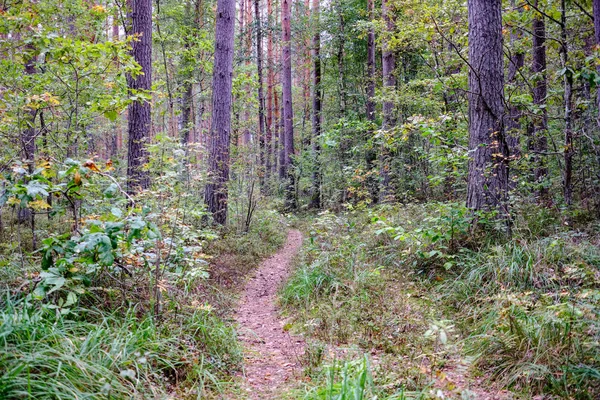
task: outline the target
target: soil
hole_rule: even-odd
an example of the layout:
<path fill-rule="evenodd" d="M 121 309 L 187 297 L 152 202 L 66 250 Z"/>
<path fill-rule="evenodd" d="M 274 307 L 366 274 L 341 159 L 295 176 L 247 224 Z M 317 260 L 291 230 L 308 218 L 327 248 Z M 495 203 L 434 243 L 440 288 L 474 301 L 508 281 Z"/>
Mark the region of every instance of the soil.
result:
<path fill-rule="evenodd" d="M 282 392 L 285 387 L 299 377 L 302 371 L 300 361 L 304 352 L 305 344 L 303 338 L 291 334 L 284 329 L 284 323 L 280 317 L 276 303 L 277 291 L 289 275 L 292 261 L 302 245 L 302 234 L 296 230 L 290 230 L 285 244 L 275 255 L 261 263 L 255 274 L 246 285 L 236 315 L 241 340 L 245 346 L 244 389 L 248 392 L 248 399 L 273 399 L 278 398 L 277 394 Z"/>

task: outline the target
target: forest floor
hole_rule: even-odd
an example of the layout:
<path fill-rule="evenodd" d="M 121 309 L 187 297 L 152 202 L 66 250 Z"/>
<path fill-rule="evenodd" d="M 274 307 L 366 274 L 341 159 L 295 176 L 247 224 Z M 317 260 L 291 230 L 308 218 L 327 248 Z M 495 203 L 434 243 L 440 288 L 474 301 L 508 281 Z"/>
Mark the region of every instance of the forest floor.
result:
<path fill-rule="evenodd" d="M 291 272 L 292 261 L 302 246 L 302 234 L 296 230 L 290 230 L 285 245 L 274 255 L 261 263 L 255 274 L 246 284 L 236 315 L 236 320 L 239 326 L 240 338 L 245 348 L 244 388 L 250 399 L 272 399 L 296 378 L 300 377 L 302 373 L 301 361 L 304 351 L 304 342 L 301 337 L 292 335 L 285 330 L 276 305 L 278 289 L 285 281 Z"/>

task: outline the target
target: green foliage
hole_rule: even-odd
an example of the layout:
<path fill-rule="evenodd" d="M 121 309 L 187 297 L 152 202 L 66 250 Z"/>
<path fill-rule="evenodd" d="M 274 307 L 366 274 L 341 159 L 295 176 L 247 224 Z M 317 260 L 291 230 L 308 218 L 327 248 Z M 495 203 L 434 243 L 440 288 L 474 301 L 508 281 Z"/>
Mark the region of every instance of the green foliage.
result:
<path fill-rule="evenodd" d="M 465 314 L 474 333 L 468 344 L 469 351 L 476 356 L 479 367 L 489 371 L 505 385 L 536 393 L 552 393 L 562 397 L 594 398 L 600 387 L 600 348 L 594 338 L 597 334 L 599 283 L 597 277 L 600 255 L 596 246 L 583 236 L 572 233 L 530 241 L 524 240 L 490 248 L 463 258 L 461 265 L 464 269 L 460 277 L 444 289 L 447 294 Z"/>
<path fill-rule="evenodd" d="M 102 399 L 115 398 L 141 398 L 165 396 L 173 390 L 171 385 L 188 380 L 199 396 L 207 387 L 219 382 L 218 375 L 238 364 L 241 356 L 239 349 L 233 345 L 234 332 L 208 311 L 185 312 L 185 318 L 159 325 L 150 317 L 136 317 L 134 309 L 112 313 L 95 310 L 78 309 L 76 313 L 86 319 L 72 319 L 50 313 L 42 309 L 34 311 L 23 308 L 21 304 L 5 299 L 0 317 L 1 358 L 0 396 L 4 398 L 53 398 L 76 399 L 90 397 Z"/>
<path fill-rule="evenodd" d="M 327 377 L 326 387 L 314 389 L 303 398 L 316 400 L 320 399 L 327 400 L 361 400 L 373 397 L 371 391 L 373 385 L 369 361 L 366 355 L 361 362 L 334 362 L 333 366 L 325 366 L 324 373 Z"/>

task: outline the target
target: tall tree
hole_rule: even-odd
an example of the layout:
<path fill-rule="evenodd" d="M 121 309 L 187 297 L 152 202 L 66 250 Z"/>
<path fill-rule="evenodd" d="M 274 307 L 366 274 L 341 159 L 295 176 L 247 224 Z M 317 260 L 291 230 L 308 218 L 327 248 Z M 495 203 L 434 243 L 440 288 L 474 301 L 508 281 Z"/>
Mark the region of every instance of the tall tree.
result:
<path fill-rule="evenodd" d="M 372 137 L 375 120 L 375 106 L 376 70 L 376 55 L 375 32 L 374 26 L 370 26 L 367 36 L 367 61 L 366 80 L 367 84 L 366 91 L 366 117 L 370 124 L 369 129 L 369 137 Z M 368 149 L 365 156 L 366 160 L 368 177 L 367 184 L 372 202 L 376 203 L 378 200 L 378 185 L 372 173 L 377 155 L 375 149 Z M 373 25 L 375 16 L 374 0 L 367 0 L 367 11 L 369 20 Z"/>
<path fill-rule="evenodd" d="M 140 189 L 145 189 L 149 187 L 150 181 L 148 172 L 144 170 L 144 166 L 148 161 L 148 154 L 145 142 L 149 139 L 151 128 L 151 105 L 149 101 L 139 100 L 131 103 L 128 108 L 128 155 L 127 178 L 127 189 L 130 193 L 134 193 Z M 128 86 L 132 95 L 142 91 L 150 91 L 152 82 L 152 0 L 131 0 L 129 12 L 130 30 L 129 34 L 135 38 L 132 44 L 132 56 L 141 68 L 141 73 L 135 76 L 128 76 Z"/>
<path fill-rule="evenodd" d="M 291 209 L 296 209 L 295 181 L 294 172 L 292 166 L 294 151 L 293 109 L 292 106 L 292 80 L 291 57 L 291 0 L 282 0 L 281 4 L 282 16 L 282 91 L 283 113 L 283 121 L 284 153 L 282 169 L 287 180 L 286 195 L 286 208 Z"/>
<path fill-rule="evenodd" d="M 504 110 L 504 81 L 501 0 L 468 0 L 469 44 L 469 149 L 470 155 L 466 205 L 473 210 L 498 210 L 502 216 L 508 217 L 507 201 L 508 187 L 508 147 L 503 126 Z"/>
<path fill-rule="evenodd" d="M 376 81 L 375 78 L 375 58 L 376 54 L 375 41 L 375 31 L 373 26 L 370 26 L 367 36 L 367 60 L 366 83 L 367 81 L 366 93 L 367 97 L 366 102 L 366 116 L 368 121 L 374 123 L 375 119 L 375 101 L 374 103 Z M 374 21 L 374 0 L 367 0 L 367 10 L 369 19 L 372 24 Z"/>
<path fill-rule="evenodd" d="M 322 177 L 320 159 L 321 112 L 321 82 L 320 37 L 320 7 L 319 0 L 312 0 L 312 13 L 314 25 L 316 26 L 312 42 L 313 74 L 313 86 L 312 101 L 313 105 L 312 122 L 313 127 L 312 147 L 314 166 L 312 177 L 312 190 L 310 208 L 321 208 L 321 185 Z"/>
<path fill-rule="evenodd" d="M 512 27 L 510 34 L 510 54 L 508 66 L 508 83 L 512 85 L 515 91 L 518 84 L 519 76 L 524 65 L 525 57 L 525 52 L 519 47 L 522 34 L 518 27 Z M 519 140 L 519 135 L 521 127 L 520 121 L 523 114 L 516 105 L 511 103 L 509 109 L 506 129 L 507 133 L 507 139 L 511 160 L 515 160 L 520 155 Z M 511 8 L 516 9 L 515 0 L 511 0 Z M 519 5 L 519 12 L 522 12 L 522 7 Z M 514 186 L 513 182 L 510 187 Z"/>
<path fill-rule="evenodd" d="M 600 46 L 600 0 L 593 0 L 593 12 L 594 22 L 595 42 L 596 46 Z M 600 86 L 598 86 L 597 91 L 597 96 L 598 114 L 597 121 L 600 126 Z M 597 73 L 600 74 L 600 64 L 598 64 L 596 68 L 597 68 Z"/>
<path fill-rule="evenodd" d="M 257 66 L 258 88 L 258 99 L 259 103 L 258 108 L 259 129 L 260 163 L 261 167 L 260 171 L 261 189 L 265 191 L 265 178 L 267 167 L 266 158 L 269 156 L 266 150 L 265 119 L 265 102 L 263 82 L 263 61 L 262 38 L 262 30 L 260 14 L 260 4 L 259 0 L 254 0 L 256 35 Z"/>
<path fill-rule="evenodd" d="M 535 80 L 533 88 L 533 103 L 538 109 L 532 124 L 532 142 L 531 146 L 534 153 L 534 178 L 537 185 L 540 185 L 536 192 L 538 198 L 538 202 L 542 202 L 548 198 L 548 189 L 541 185 L 545 179 L 547 174 L 547 169 L 543 154 L 548 150 L 547 138 L 548 120 L 546 102 L 547 93 L 546 52 L 546 32 L 544 16 L 536 12 L 532 25 L 533 40 L 532 53 L 532 71 L 535 75 Z M 537 0 L 534 5 L 537 7 Z"/>
<path fill-rule="evenodd" d="M 272 0 L 267 0 L 267 72 L 267 85 L 266 108 L 266 155 L 265 178 L 268 182 L 271 175 L 273 167 L 273 149 L 274 147 L 272 131 L 273 133 L 273 116 L 274 112 L 273 107 L 274 87 L 273 44 L 273 39 L 272 30 L 270 24 L 270 20 L 272 13 Z"/>
<path fill-rule="evenodd" d="M 563 75 L 564 120 L 565 122 L 564 131 L 563 157 L 564 161 L 563 182 L 563 192 L 565 204 L 569 207 L 572 203 L 573 189 L 572 177 L 573 171 L 573 153 L 574 155 L 572 123 L 573 124 L 572 108 L 573 88 L 573 74 L 569 67 L 569 50 L 567 20 L 567 9 L 566 0 L 561 0 L 561 8 L 560 29 L 561 34 L 560 55 L 562 67 L 565 72 Z"/>
<path fill-rule="evenodd" d="M 209 142 L 209 160 L 208 165 L 209 181 L 206 186 L 205 193 L 205 202 L 216 223 L 224 225 L 227 220 L 229 168 L 230 156 L 230 140 L 231 118 L 233 61 L 235 20 L 236 5 L 234 0 L 218 0 L 217 4 L 216 19 L 215 48 L 212 90 L 212 118 Z"/>
<path fill-rule="evenodd" d="M 385 132 L 393 129 L 395 123 L 394 112 L 394 102 L 388 99 L 396 85 L 396 77 L 395 73 L 396 63 L 396 58 L 393 49 L 390 44 L 390 40 L 384 36 L 382 44 L 382 65 L 384 93 L 386 97 L 383 103 L 383 119 L 382 130 Z M 380 158 L 380 179 L 381 179 L 379 195 L 381 202 L 386 201 L 391 196 L 390 181 L 390 154 L 384 142 L 381 147 L 379 158 Z M 382 0 L 382 15 L 388 33 L 393 32 L 394 26 L 393 12 L 390 8 L 391 0 Z"/>

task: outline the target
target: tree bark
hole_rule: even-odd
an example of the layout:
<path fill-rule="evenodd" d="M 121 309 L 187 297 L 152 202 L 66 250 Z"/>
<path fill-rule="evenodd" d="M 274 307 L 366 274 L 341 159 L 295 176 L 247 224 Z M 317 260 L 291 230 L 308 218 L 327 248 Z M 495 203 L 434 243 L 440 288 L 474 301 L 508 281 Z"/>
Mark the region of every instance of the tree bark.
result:
<path fill-rule="evenodd" d="M 146 142 L 150 136 L 151 124 L 151 106 L 149 101 L 133 101 L 128 108 L 128 155 L 127 178 L 127 191 L 135 194 L 138 190 L 148 188 L 150 183 L 149 174 L 143 169 L 148 160 L 148 155 L 146 147 Z M 128 76 L 128 86 L 132 96 L 141 91 L 150 91 L 152 80 L 152 0 L 131 0 L 130 18 L 131 30 L 130 34 L 135 37 L 132 47 L 132 56 L 141 67 L 142 73 L 136 77 Z"/>
<path fill-rule="evenodd" d="M 284 142 L 284 160 L 283 167 L 284 175 L 287 179 L 286 190 L 286 209 L 291 210 L 296 208 L 295 183 L 295 178 L 292 166 L 294 151 L 293 113 L 292 102 L 292 82 L 291 59 L 291 0 L 282 0 L 282 64 L 282 100 L 283 104 Z"/>
<path fill-rule="evenodd" d="M 573 143 L 572 120 L 573 77 L 572 72 L 569 68 L 569 55 L 567 26 L 566 13 L 567 11 L 566 0 L 561 0 L 561 19 L 560 23 L 561 29 L 561 40 L 560 51 L 561 63 L 564 70 L 563 80 L 564 88 L 564 119 L 565 123 L 564 132 L 564 147 L 563 156 L 564 160 L 563 183 L 563 192 L 565 204 L 570 207 L 572 203 L 572 173 L 573 171 L 572 160 L 574 152 Z"/>
<path fill-rule="evenodd" d="M 320 8 L 319 0 L 312 0 L 312 10 L 313 20 L 316 26 L 315 33 L 313 37 L 312 44 L 313 72 L 313 100 L 312 98 L 313 108 L 312 122 L 313 128 L 312 147 L 314 167 L 312 177 L 312 188 L 310 208 L 321 208 L 321 190 L 322 176 L 320 160 L 321 110 L 321 71 L 320 48 Z"/>
<path fill-rule="evenodd" d="M 373 133 L 373 129 L 375 125 L 375 109 L 376 105 L 374 100 L 376 83 L 376 55 L 375 32 L 374 27 L 370 27 L 367 37 L 367 73 L 366 80 L 367 84 L 366 93 L 367 97 L 366 102 L 366 114 L 367 120 L 370 124 L 368 131 L 368 137 L 372 139 Z M 377 203 L 378 199 L 378 184 L 372 172 L 374 168 L 377 155 L 374 149 L 370 149 L 366 151 L 365 158 L 367 169 L 367 184 L 372 203 Z M 367 0 L 367 11 L 370 22 L 374 24 L 374 0 Z"/>
<path fill-rule="evenodd" d="M 396 78 L 395 74 L 396 62 L 395 54 L 389 44 L 389 40 L 384 39 L 382 46 L 382 65 L 384 93 L 387 97 L 395 89 L 396 83 Z M 392 194 L 390 187 L 390 154 L 384 142 L 381 147 L 379 156 L 380 168 L 380 182 L 379 201 L 383 202 L 388 200 Z M 395 123 L 394 112 L 394 102 L 386 98 L 383 103 L 383 117 L 382 130 L 386 133 L 392 129 Z M 393 32 L 394 28 L 393 13 L 390 9 L 390 0 L 382 0 L 382 16 L 386 25 L 388 33 Z"/>
<path fill-rule="evenodd" d="M 509 108 L 509 116 L 506 129 L 506 138 L 509 149 L 510 158 L 513 162 L 520 156 L 519 137 L 521 129 L 521 121 L 522 113 L 517 106 L 511 104 Z M 517 86 L 518 77 L 524 65 L 525 58 L 525 54 L 522 50 L 518 49 L 518 42 L 521 38 L 521 30 L 517 28 L 512 28 L 510 35 L 510 45 L 511 53 L 508 68 L 508 83 Z M 515 0 L 511 0 L 511 5 L 514 9 L 515 5 Z M 510 181 L 511 188 L 514 188 L 514 182 Z"/>
<path fill-rule="evenodd" d="M 600 0 L 593 0 L 593 10 L 594 22 L 595 42 L 596 46 L 600 46 Z M 600 126 L 600 85 L 597 88 L 597 100 L 598 112 L 597 121 Z M 599 75 L 600 75 L 600 63 L 596 68 Z"/>
<path fill-rule="evenodd" d="M 267 160 L 268 154 L 266 150 L 265 123 L 265 101 L 263 83 L 263 61 L 262 38 L 262 29 L 260 15 L 260 9 L 259 0 L 254 0 L 256 32 L 257 69 L 258 85 L 258 98 L 259 102 L 258 109 L 259 129 L 260 163 L 260 177 L 261 189 L 264 193 L 266 189 L 265 184 L 265 177 L 267 169 Z"/>
<path fill-rule="evenodd" d="M 268 25 L 267 42 L 267 84 L 266 107 L 266 157 L 265 180 L 269 182 L 273 167 L 273 137 L 272 133 L 273 129 L 273 88 L 274 84 L 273 69 L 273 38 L 270 27 Z M 267 0 L 267 21 L 269 21 L 272 13 L 272 0 Z"/>
<path fill-rule="evenodd" d="M 536 78 L 533 89 L 533 104 L 539 108 L 539 114 L 535 115 L 532 125 L 532 147 L 534 151 L 534 176 L 535 182 L 538 187 L 536 194 L 538 203 L 544 203 L 548 198 L 548 189 L 542 186 L 547 174 L 547 169 L 543 154 L 547 152 L 548 145 L 547 140 L 548 118 L 546 104 L 547 91 L 546 54 L 546 32 L 544 16 L 538 13 L 533 20 L 532 32 L 533 31 L 532 71 Z M 535 3 L 537 7 L 537 0 Z"/>
<path fill-rule="evenodd" d="M 228 198 L 229 162 L 231 118 L 234 39 L 235 17 L 236 7 L 235 0 L 218 0 L 216 16 L 215 51 L 214 59 L 212 98 L 212 119 L 210 135 L 208 172 L 210 180 L 205 189 L 205 203 L 212 214 L 215 223 L 225 225 L 227 218 Z"/>
<path fill-rule="evenodd" d="M 473 210 L 498 211 L 501 217 L 508 218 L 508 147 L 503 126 L 504 110 L 504 71 L 503 64 L 501 0 L 468 0 L 469 42 L 469 133 L 470 137 L 469 146 L 470 159 L 468 175 L 467 198 L 466 205 Z"/>

